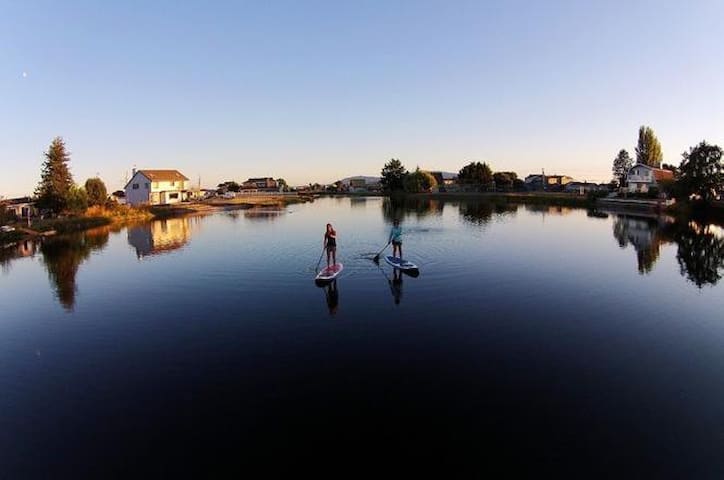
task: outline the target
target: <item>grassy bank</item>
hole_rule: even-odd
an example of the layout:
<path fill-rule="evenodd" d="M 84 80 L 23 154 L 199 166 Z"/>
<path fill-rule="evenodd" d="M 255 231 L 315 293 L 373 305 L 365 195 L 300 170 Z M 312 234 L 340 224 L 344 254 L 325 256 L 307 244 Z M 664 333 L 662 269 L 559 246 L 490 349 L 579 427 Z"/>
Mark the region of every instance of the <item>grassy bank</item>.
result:
<path fill-rule="evenodd" d="M 496 203 L 532 204 L 558 206 L 579 207 L 587 207 L 591 206 L 596 202 L 592 197 L 561 193 L 529 192 L 498 192 L 494 193 L 490 192 L 450 192 L 448 193 L 435 193 L 415 194 L 412 196 L 428 197 L 428 198 L 456 200 L 484 200 Z"/>

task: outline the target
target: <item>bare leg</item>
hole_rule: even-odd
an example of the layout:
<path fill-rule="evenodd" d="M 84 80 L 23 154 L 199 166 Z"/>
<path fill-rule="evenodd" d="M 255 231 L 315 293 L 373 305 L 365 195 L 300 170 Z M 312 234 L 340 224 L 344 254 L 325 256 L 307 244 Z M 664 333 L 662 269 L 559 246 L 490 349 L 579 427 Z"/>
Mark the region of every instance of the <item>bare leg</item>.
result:
<path fill-rule="evenodd" d="M 336 259 L 336 246 L 332 251 L 333 265 L 335 265 L 337 264 Z"/>
<path fill-rule="evenodd" d="M 327 248 L 327 265 L 329 268 L 330 264 L 330 260 L 331 252 L 329 248 Z"/>
<path fill-rule="evenodd" d="M 399 253 L 399 257 L 402 264 L 402 244 L 399 244 L 398 247 Z"/>

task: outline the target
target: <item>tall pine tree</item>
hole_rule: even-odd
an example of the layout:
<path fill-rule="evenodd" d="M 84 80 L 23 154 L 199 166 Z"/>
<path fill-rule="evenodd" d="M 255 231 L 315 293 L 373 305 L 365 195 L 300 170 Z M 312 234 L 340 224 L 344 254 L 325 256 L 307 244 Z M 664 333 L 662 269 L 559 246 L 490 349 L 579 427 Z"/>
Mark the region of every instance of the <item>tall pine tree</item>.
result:
<path fill-rule="evenodd" d="M 66 208 L 69 193 L 71 188 L 74 184 L 68 165 L 70 159 L 70 155 L 67 151 L 62 137 L 56 137 L 51 143 L 47 152 L 44 153 L 45 159 L 42 167 L 41 180 L 35 192 L 39 208 L 49 210 L 56 214 L 61 212 Z"/>
<path fill-rule="evenodd" d="M 636 157 L 637 163 L 647 165 L 656 168 L 660 168 L 663 157 L 661 146 L 653 130 L 647 126 L 641 126 L 639 130 L 638 141 L 636 149 Z"/>

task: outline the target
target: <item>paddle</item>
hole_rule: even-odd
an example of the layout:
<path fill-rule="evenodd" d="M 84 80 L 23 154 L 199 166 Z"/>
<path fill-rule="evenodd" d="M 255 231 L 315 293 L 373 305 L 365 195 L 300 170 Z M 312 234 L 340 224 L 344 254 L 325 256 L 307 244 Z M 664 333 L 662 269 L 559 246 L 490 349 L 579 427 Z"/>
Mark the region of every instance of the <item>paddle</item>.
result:
<path fill-rule="evenodd" d="M 315 276 L 319 271 L 319 266 L 323 257 L 325 250 L 326 247 L 323 247 L 323 248 L 318 261 L 316 265 L 315 272 Z"/>
<path fill-rule="evenodd" d="M 383 251 L 390 245 L 390 241 L 389 240 L 385 246 L 384 246 L 382 250 L 374 256 L 373 260 L 375 263 L 379 262 L 379 258 Z"/>

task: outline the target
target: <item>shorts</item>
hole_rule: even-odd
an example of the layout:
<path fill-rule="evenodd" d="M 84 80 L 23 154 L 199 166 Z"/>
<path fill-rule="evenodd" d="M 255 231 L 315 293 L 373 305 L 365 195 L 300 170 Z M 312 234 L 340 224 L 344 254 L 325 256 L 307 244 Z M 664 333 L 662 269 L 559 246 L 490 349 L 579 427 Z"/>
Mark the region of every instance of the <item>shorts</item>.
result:
<path fill-rule="evenodd" d="M 392 243 L 393 246 L 402 246 L 402 241 L 400 240 L 393 240 Z"/>

